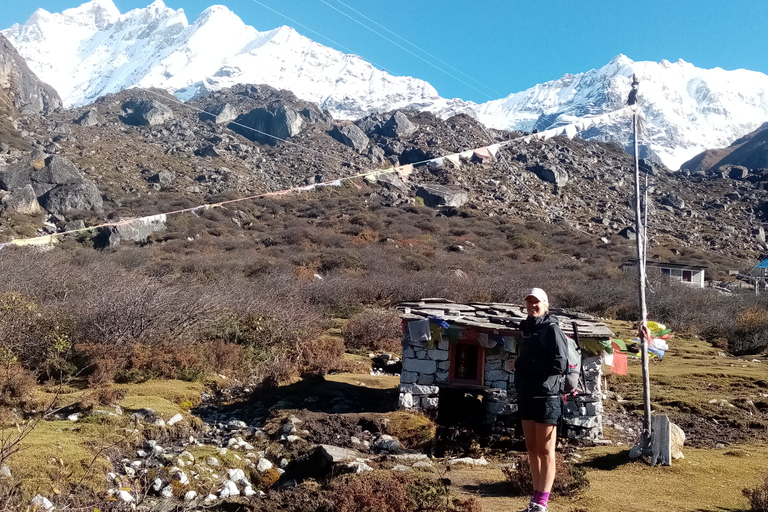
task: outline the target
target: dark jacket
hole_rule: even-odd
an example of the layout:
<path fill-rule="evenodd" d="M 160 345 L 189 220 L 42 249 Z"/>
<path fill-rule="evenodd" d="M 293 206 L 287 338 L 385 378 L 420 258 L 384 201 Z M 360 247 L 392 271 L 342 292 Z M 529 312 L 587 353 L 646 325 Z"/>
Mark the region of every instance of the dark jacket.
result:
<path fill-rule="evenodd" d="M 521 323 L 521 330 L 519 355 L 515 364 L 515 375 L 514 380 L 518 395 L 526 397 L 559 395 L 561 382 L 568 367 L 568 356 L 567 341 L 564 334 L 560 328 L 557 317 L 547 313 L 540 317 L 529 317 Z"/>

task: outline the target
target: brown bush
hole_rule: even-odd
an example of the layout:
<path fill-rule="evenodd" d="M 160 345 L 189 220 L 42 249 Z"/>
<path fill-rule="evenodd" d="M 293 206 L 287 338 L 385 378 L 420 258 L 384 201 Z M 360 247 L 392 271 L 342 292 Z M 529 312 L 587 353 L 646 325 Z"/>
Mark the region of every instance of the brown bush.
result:
<path fill-rule="evenodd" d="M 555 496 L 574 496 L 588 488 L 589 483 L 584 470 L 565 461 L 561 453 L 556 453 L 556 474 L 552 492 Z M 513 459 L 513 466 L 503 468 L 511 493 L 516 496 L 531 495 L 534 491 L 531 476 L 528 455 L 522 454 Z"/>
<path fill-rule="evenodd" d="M 27 370 L 17 363 L 2 364 L 0 371 L 0 403 L 7 406 L 15 406 L 29 398 L 36 384 L 36 378 Z"/>
<path fill-rule="evenodd" d="M 356 476 L 344 476 L 334 480 L 330 485 L 328 491 L 328 496 L 333 505 L 332 512 L 412 512 L 416 510 L 416 506 L 408 494 L 408 485 L 412 482 L 411 478 L 390 473 L 377 473 L 372 475 Z"/>
<path fill-rule="evenodd" d="M 347 348 L 357 350 L 395 351 L 399 349 L 402 336 L 402 323 L 397 313 L 390 310 L 371 309 L 362 312 L 352 317 L 343 328 L 342 332 Z"/>
<path fill-rule="evenodd" d="M 746 488 L 742 491 L 744 495 L 750 502 L 750 512 L 768 512 L 768 475 L 763 480 L 761 484 L 751 489 Z"/>
<path fill-rule="evenodd" d="M 306 339 L 301 345 L 301 352 L 299 365 L 302 375 L 324 375 L 331 371 L 339 370 L 343 365 L 344 343 L 341 338 L 329 336 L 319 336 L 321 337 Z"/>

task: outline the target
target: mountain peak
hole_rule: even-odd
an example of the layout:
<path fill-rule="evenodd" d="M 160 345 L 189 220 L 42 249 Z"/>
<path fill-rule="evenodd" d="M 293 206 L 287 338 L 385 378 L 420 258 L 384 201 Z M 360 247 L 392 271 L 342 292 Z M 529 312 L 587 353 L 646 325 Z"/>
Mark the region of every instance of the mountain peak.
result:
<path fill-rule="evenodd" d="M 114 4 L 112 0 L 92 0 L 83 4 L 78 7 L 65 10 L 62 14 L 65 16 L 81 22 L 90 22 L 98 28 L 104 28 L 118 20 L 120 16 L 120 12 Z"/>

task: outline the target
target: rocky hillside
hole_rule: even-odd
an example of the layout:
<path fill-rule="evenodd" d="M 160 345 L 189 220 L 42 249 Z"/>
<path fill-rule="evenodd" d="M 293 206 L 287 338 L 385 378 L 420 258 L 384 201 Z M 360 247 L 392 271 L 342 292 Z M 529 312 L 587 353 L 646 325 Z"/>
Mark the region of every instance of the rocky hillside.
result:
<path fill-rule="evenodd" d="M 354 123 L 336 123 L 329 114 L 287 92 L 264 86 L 237 86 L 182 104 L 165 92 L 132 90 L 100 98 L 96 103 L 76 109 L 25 114 L 20 120 L 20 127 L 35 151 L 5 150 L 0 185 L 6 192 L 5 214 L 37 211 L 34 198 L 49 214 L 45 230 L 61 229 L 76 220 L 92 226 L 110 218 L 152 214 L 211 201 L 217 195 L 232 198 L 332 180 L 395 164 L 407 164 L 514 138 L 518 133 L 485 130 L 474 119 L 461 115 L 443 121 L 428 113 L 399 112 L 369 116 Z M 609 244 L 614 237 L 633 238 L 632 158 L 617 145 L 558 137 L 548 141 L 514 142 L 503 148 L 495 161 L 473 157 L 455 169 L 451 164 L 418 166 L 407 183 L 390 174 L 379 178 L 377 197 L 390 207 L 421 201 L 438 206 L 442 201 L 488 214 L 565 225 Z M 768 210 L 767 174 L 762 170 L 714 175 L 675 174 L 660 166 L 647 165 L 651 246 L 675 252 L 685 248 L 741 258 L 756 257 L 766 248 L 762 226 Z M 53 189 L 77 193 L 73 200 L 51 199 Z M 4 239 L 21 236 L 5 225 Z"/>

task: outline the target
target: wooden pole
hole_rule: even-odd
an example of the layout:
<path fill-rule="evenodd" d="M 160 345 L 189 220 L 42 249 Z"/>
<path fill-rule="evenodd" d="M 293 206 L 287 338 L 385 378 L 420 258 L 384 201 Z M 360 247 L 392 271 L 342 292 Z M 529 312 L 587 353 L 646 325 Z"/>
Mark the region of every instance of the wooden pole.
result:
<path fill-rule="evenodd" d="M 639 146 L 638 141 L 638 107 L 634 106 L 633 114 L 634 162 L 635 170 L 635 204 L 636 238 L 638 270 L 640 321 L 644 331 L 646 327 L 647 317 L 647 311 L 645 289 L 645 231 L 641 214 L 640 201 Z M 643 432 L 641 442 L 643 453 L 650 449 L 652 428 L 651 421 L 650 386 L 648 348 L 648 340 L 644 335 L 641 339 L 641 356 L 643 380 L 644 414 Z M 636 99 L 638 81 L 634 75 L 632 85 L 634 93 L 630 97 Z"/>

